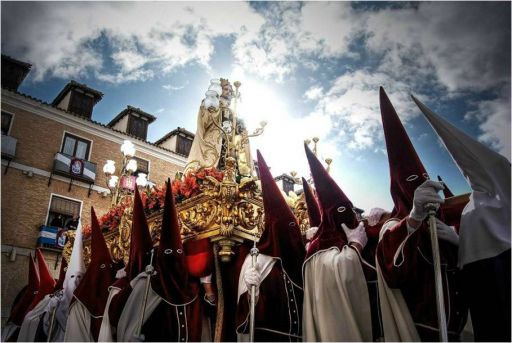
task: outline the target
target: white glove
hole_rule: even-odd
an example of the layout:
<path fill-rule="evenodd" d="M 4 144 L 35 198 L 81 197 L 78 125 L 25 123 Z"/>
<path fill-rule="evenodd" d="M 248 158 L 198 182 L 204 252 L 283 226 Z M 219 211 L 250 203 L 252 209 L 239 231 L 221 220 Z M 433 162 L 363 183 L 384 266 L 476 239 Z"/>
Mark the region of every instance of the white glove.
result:
<path fill-rule="evenodd" d="M 367 236 L 363 222 L 359 222 L 359 225 L 354 229 L 349 229 L 343 222 L 341 225 L 347 237 L 348 241 L 348 243 L 355 242 L 361 245 L 362 248 L 364 248 L 368 241 Z"/>
<path fill-rule="evenodd" d="M 427 180 L 419 186 L 418 186 L 414 192 L 413 208 L 412 209 L 409 216 L 413 219 L 417 221 L 424 221 L 428 214 L 425 209 L 425 205 L 429 203 L 440 204 L 444 203 L 444 199 L 439 196 L 438 192 L 444 188 L 443 183 L 430 180 Z"/>
<path fill-rule="evenodd" d="M 373 226 L 377 224 L 380 220 L 383 214 L 386 213 L 386 210 L 377 207 L 371 209 L 367 218 L 368 224 L 368 225 Z"/>
<path fill-rule="evenodd" d="M 260 295 L 259 294 L 259 287 L 261 283 L 261 274 L 258 269 L 259 264 L 256 264 L 256 267 L 251 267 L 247 269 L 244 275 L 244 280 L 250 295 L 251 286 L 256 286 L 256 296 Z"/>
<path fill-rule="evenodd" d="M 436 217 L 437 231 L 438 239 L 440 239 L 448 242 L 456 246 L 460 245 L 459 244 L 459 237 L 454 228 L 450 226 L 449 226 L 437 218 Z"/>
<path fill-rule="evenodd" d="M 201 277 L 200 280 L 201 284 L 210 283 L 212 283 L 212 274 L 207 275 L 209 276 Z"/>
<path fill-rule="evenodd" d="M 318 230 L 318 227 L 311 227 L 310 229 L 306 230 L 305 235 L 307 240 L 311 240 L 314 236 Z"/>

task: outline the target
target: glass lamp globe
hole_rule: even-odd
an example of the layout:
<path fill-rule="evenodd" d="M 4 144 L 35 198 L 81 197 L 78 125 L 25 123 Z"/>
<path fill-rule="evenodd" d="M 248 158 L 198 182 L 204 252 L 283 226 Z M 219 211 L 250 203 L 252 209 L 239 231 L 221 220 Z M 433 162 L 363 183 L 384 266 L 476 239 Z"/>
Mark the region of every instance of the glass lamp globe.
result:
<path fill-rule="evenodd" d="M 103 168 L 103 172 L 108 175 L 114 174 L 115 170 L 115 161 L 111 160 L 107 160 L 106 163 Z"/>
<path fill-rule="evenodd" d="M 136 183 L 137 185 L 142 187 L 146 187 L 148 183 L 147 176 L 147 174 L 143 173 L 139 173 L 137 179 L 136 178 Z"/>
<path fill-rule="evenodd" d="M 127 164 L 126 167 L 126 168 L 128 171 L 133 173 L 134 172 L 137 170 L 137 161 L 134 159 L 130 159 Z"/>
<path fill-rule="evenodd" d="M 109 180 L 108 183 L 109 187 L 111 188 L 115 188 L 119 179 L 119 177 L 114 175 L 112 175 Z"/>
<path fill-rule="evenodd" d="M 222 93 L 222 90 L 221 83 L 220 79 L 213 79 L 210 81 L 210 85 L 208 89 L 208 90 L 215 91 L 218 95 L 219 97 Z"/>
<path fill-rule="evenodd" d="M 134 144 L 130 141 L 129 140 L 125 140 L 122 145 L 121 147 L 121 151 L 125 157 L 130 157 L 135 155 L 135 148 Z"/>

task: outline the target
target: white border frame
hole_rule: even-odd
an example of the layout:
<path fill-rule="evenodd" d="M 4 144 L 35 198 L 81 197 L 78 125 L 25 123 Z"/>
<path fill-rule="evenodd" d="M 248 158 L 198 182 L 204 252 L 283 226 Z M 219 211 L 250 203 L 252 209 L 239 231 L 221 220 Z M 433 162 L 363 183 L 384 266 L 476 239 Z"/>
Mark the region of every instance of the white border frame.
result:
<path fill-rule="evenodd" d="M 67 130 L 63 130 L 63 132 L 60 146 L 58 152 L 62 152 L 63 145 L 66 134 L 67 133 L 73 136 L 75 136 L 84 140 L 86 140 L 90 142 L 90 145 L 88 155 L 86 159 L 87 161 L 92 162 L 90 159 L 90 158 L 92 154 L 93 142 L 94 141 L 90 139 L 82 136 L 78 134 L 76 134 L 72 132 Z"/>
<path fill-rule="evenodd" d="M 48 202 L 46 218 L 45 217 L 44 226 L 47 223 L 49 215 L 49 210 L 51 206 L 52 198 L 54 196 L 60 197 L 65 199 L 77 202 L 81 203 L 80 204 L 80 209 L 79 214 L 80 218 L 82 217 L 83 203 L 83 201 L 78 199 L 73 198 L 56 193 L 52 193 L 54 192 L 50 193 L 49 202 Z"/>

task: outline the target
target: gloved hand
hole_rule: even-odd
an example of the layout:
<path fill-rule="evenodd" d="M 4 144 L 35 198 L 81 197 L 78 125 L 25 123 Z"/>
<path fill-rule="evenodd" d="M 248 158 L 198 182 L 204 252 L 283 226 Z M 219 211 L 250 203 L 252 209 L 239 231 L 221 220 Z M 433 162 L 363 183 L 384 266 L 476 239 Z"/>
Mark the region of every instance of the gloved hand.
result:
<path fill-rule="evenodd" d="M 314 227 L 309 228 L 305 233 L 306 238 L 308 241 L 312 239 L 315 235 L 318 230 L 318 227 L 314 226 Z"/>
<path fill-rule="evenodd" d="M 425 205 L 429 203 L 440 204 L 444 203 L 444 199 L 439 196 L 438 192 L 443 189 L 444 189 L 444 185 L 440 182 L 429 180 L 427 180 L 415 189 L 414 194 L 413 207 L 409 216 L 413 219 L 420 222 L 424 220 L 427 217 L 428 213 L 425 209 Z"/>
<path fill-rule="evenodd" d="M 251 286 L 256 286 L 256 296 L 260 295 L 259 294 L 259 287 L 261 283 L 261 274 L 258 269 L 259 269 L 259 265 L 257 264 L 255 265 L 257 266 L 248 268 L 244 274 L 244 280 L 250 295 Z"/>
<path fill-rule="evenodd" d="M 448 242 L 456 246 L 460 245 L 459 244 L 459 237 L 454 228 L 450 226 L 449 226 L 437 218 L 436 219 L 437 231 L 438 239 L 440 239 Z"/>
<path fill-rule="evenodd" d="M 386 213 L 386 210 L 377 207 L 371 209 L 367 218 L 368 224 L 368 225 L 373 226 L 377 224 L 380 220 L 383 214 Z"/>
<path fill-rule="evenodd" d="M 367 236 L 363 222 L 359 222 L 359 225 L 354 229 L 349 229 L 343 222 L 341 225 L 347 237 L 348 243 L 352 243 L 353 242 L 357 243 L 362 247 L 360 248 L 364 248 L 368 241 Z"/>

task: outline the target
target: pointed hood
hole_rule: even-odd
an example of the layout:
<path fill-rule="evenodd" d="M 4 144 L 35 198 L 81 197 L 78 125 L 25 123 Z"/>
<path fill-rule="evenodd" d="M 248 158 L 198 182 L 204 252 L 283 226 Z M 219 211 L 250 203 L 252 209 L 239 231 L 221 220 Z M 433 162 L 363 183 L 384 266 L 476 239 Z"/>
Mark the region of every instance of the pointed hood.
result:
<path fill-rule="evenodd" d="M 63 256 L 61 259 L 61 264 L 59 273 L 59 277 L 56 283 L 54 288 L 54 292 L 58 291 L 63 289 L 63 286 L 66 273 L 68 266 L 66 259 Z"/>
<path fill-rule="evenodd" d="M 83 277 L 86 271 L 83 255 L 83 234 L 80 221 L 77 229 L 75 232 L 75 236 L 69 264 L 67 269 L 63 287 L 65 296 L 70 300 L 71 299 L 76 288 L 79 284 Z"/>
<path fill-rule="evenodd" d="M 305 256 L 305 249 L 297 220 L 283 197 L 260 152 L 257 151 L 258 164 L 262 190 L 265 219 L 265 228 L 257 246 L 261 254 L 264 254 L 281 260 L 283 268 L 295 284 L 302 286 L 302 280 L 301 269 Z"/>
<path fill-rule="evenodd" d="M 152 289 L 161 297 L 171 304 L 178 305 L 186 304 L 192 301 L 196 295 L 191 289 L 188 280 L 189 275 L 187 269 L 185 255 L 181 239 L 180 229 L 180 225 L 171 188 L 170 179 L 166 183 L 166 190 L 159 246 L 155 256 L 156 262 L 155 267 L 157 274 L 151 280 Z"/>
<path fill-rule="evenodd" d="M 29 311 L 33 309 L 46 295 L 53 293 L 54 288 L 56 283 L 49 270 L 48 269 L 47 264 L 41 251 L 38 247 L 36 250 L 37 261 L 39 274 L 39 287 L 37 295 L 34 298 L 28 310 Z"/>
<path fill-rule="evenodd" d="M 28 311 L 30 306 L 38 292 L 39 288 L 39 277 L 33 256 L 29 255 L 28 285 L 25 288 L 21 293 L 22 293 L 17 302 L 14 303 L 11 312 L 8 322 L 11 322 L 21 327 L 21 325 L 25 316 Z"/>
<path fill-rule="evenodd" d="M 444 198 L 449 198 L 454 196 L 453 192 L 449 189 L 447 185 L 439 175 L 437 176 L 438 180 L 438 181 L 443 182 L 444 188 L 443 190 Z"/>
<path fill-rule="evenodd" d="M 91 261 L 80 283 L 74 292 L 75 298 L 85 306 L 92 316 L 98 317 L 103 315 L 105 306 L 109 293 L 108 288 L 115 280 L 115 272 L 113 269 L 113 262 L 99 225 L 94 209 L 91 206 Z"/>
<path fill-rule="evenodd" d="M 427 179 L 428 175 L 413 146 L 395 110 L 383 88 L 380 86 L 380 108 L 390 170 L 390 177 L 391 185 L 390 189 L 392 198 L 394 202 L 394 208 L 392 212 L 391 217 L 400 219 L 406 217 L 412 209 L 414 193 L 415 189 Z"/>
<path fill-rule="evenodd" d="M 510 162 L 504 157 L 471 137 L 436 114 L 413 96 L 412 97 L 442 141 L 457 165 L 470 184 L 472 191 L 469 202 L 463 210 L 460 224 L 459 261 L 460 266 L 476 261 L 496 256 L 510 248 L 511 206 L 511 171 Z"/>
<path fill-rule="evenodd" d="M 354 229 L 357 225 L 357 220 L 355 212 L 353 210 L 353 204 L 341 189 L 327 172 L 321 163 L 307 145 L 304 145 L 310 169 L 314 182 L 322 216 L 317 239 L 313 240 L 308 249 L 308 257 L 317 252 L 332 247 L 338 247 L 340 250 L 347 243 L 346 236 L 341 226 L 342 223 L 346 224 L 349 228 Z"/>
<path fill-rule="evenodd" d="M 133 212 L 129 260 L 125 269 L 128 279 L 131 280 L 136 277 L 139 273 L 143 272 L 150 261 L 150 255 L 153 244 L 145 214 L 144 213 L 144 208 L 138 191 L 136 187 L 135 194 Z"/>
<path fill-rule="evenodd" d="M 308 214 L 310 227 L 319 227 L 321 220 L 321 215 L 319 207 L 318 202 L 310 187 L 305 178 L 302 178 L 302 182 L 304 193 Z"/>

